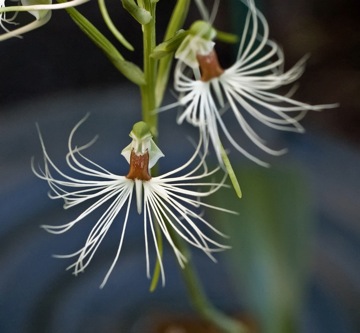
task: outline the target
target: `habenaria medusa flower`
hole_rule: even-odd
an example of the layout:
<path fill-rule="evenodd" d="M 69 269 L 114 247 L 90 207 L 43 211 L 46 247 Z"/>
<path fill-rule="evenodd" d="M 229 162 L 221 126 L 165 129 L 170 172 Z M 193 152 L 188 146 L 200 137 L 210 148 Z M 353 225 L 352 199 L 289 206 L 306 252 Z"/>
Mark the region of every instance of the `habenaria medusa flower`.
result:
<path fill-rule="evenodd" d="M 207 232 L 226 237 L 206 220 L 197 210 L 202 207 L 212 208 L 229 212 L 225 209 L 207 204 L 199 200 L 210 195 L 223 186 L 225 178 L 219 182 L 212 182 L 205 179 L 214 175 L 219 169 L 208 170 L 204 157 L 195 162 L 199 157 L 201 145 L 201 139 L 191 158 L 184 165 L 159 176 L 151 176 L 151 168 L 163 154 L 152 139 L 149 128 L 143 121 L 135 124 L 130 134 L 132 141 L 121 153 L 130 164 L 129 173 L 125 175 L 117 175 L 107 170 L 83 155 L 83 151 L 91 145 L 93 141 L 83 146 L 73 145 L 73 138 L 77 129 L 85 120 L 84 118 L 71 132 L 68 142 L 67 164 L 71 171 L 78 174 L 78 178 L 69 175 L 59 169 L 50 158 L 40 134 L 40 139 L 44 157 L 44 164 L 42 168 L 36 169 L 33 160 L 32 165 L 33 172 L 40 178 L 48 182 L 51 190 L 50 199 L 64 199 L 64 209 L 89 202 L 89 206 L 76 218 L 70 222 L 59 226 L 43 225 L 44 230 L 54 234 L 61 234 L 66 232 L 99 208 L 104 208 L 104 212 L 94 225 L 83 247 L 71 254 L 56 256 L 63 258 L 78 258 L 68 268 L 73 270 L 75 275 L 85 270 L 113 223 L 122 223 L 122 229 L 117 252 L 103 281 L 101 287 L 105 285 L 120 255 L 124 240 L 133 198 L 135 196 L 137 211 L 142 217 L 144 231 L 147 277 L 151 276 L 150 270 L 149 247 L 152 240 L 160 266 L 163 285 L 165 278 L 161 252 L 158 243 L 156 229 L 159 229 L 173 250 L 179 263 L 183 268 L 186 263 L 187 259 L 175 243 L 171 235 L 174 231 L 184 240 L 191 245 L 201 250 L 215 261 L 213 253 L 229 248 L 211 238 Z M 117 216 L 121 211 L 125 212 L 124 220 L 120 221 Z M 206 188 L 203 192 L 200 188 Z"/>
<path fill-rule="evenodd" d="M 223 118 L 224 112 L 232 112 L 235 122 L 246 136 L 260 149 L 271 155 L 279 155 L 284 153 L 286 149 L 276 150 L 269 148 L 265 141 L 253 128 L 247 119 L 249 115 L 266 126 L 277 130 L 303 132 L 304 128 L 299 122 L 310 109 L 314 111 L 336 107 L 338 104 L 312 105 L 291 98 L 292 89 L 285 95 L 275 92 L 278 88 L 294 83 L 304 73 L 304 67 L 307 57 L 303 58 L 290 69 L 284 72 L 284 54 L 280 47 L 274 42 L 269 39 L 269 29 L 266 19 L 256 7 L 253 0 L 243 0 L 248 8 L 237 56 L 235 63 L 229 69 L 223 69 L 219 63 L 212 39 L 216 33 L 208 22 L 198 22 L 190 28 L 186 38 L 180 46 L 175 55 L 178 60 L 175 70 L 174 85 L 175 89 L 179 94 L 179 99 L 176 103 L 163 107 L 162 111 L 176 106 L 181 106 L 182 110 L 178 118 L 179 125 L 185 120 L 199 129 L 204 137 L 209 136 L 220 164 L 225 164 L 222 142 L 220 138 L 221 132 L 235 149 L 253 161 L 263 166 L 268 166 L 268 164 L 246 151 L 230 132 Z"/>

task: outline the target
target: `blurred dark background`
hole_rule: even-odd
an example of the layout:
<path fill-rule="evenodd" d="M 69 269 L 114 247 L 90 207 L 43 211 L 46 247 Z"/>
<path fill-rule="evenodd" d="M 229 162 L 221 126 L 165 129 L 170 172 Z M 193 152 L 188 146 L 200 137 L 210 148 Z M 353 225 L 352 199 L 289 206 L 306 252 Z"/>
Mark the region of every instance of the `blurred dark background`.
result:
<path fill-rule="evenodd" d="M 340 136 L 356 145 L 360 143 L 359 123 L 360 117 L 360 23 L 359 17 L 360 11 L 360 3 L 355 0 L 331 0 L 327 1 L 315 0 L 288 1 L 273 0 L 265 2 L 272 35 L 283 45 L 289 63 L 301 57 L 305 53 L 311 53 L 306 72 L 303 77 L 299 91 L 300 97 L 311 102 L 321 103 L 325 101 L 340 102 L 340 108 L 318 115 L 310 116 L 307 120 L 321 129 L 328 131 L 331 135 Z"/>

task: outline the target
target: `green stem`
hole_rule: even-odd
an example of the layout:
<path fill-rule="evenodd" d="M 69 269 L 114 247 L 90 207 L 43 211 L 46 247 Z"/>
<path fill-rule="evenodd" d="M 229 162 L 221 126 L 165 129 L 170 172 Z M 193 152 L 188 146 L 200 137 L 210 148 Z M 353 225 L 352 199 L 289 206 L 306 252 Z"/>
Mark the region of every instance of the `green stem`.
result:
<path fill-rule="evenodd" d="M 150 127 L 152 133 L 156 138 L 157 134 L 157 120 L 156 107 L 163 95 L 163 91 L 158 92 L 158 98 L 156 99 L 157 60 L 150 56 L 156 45 L 156 29 L 155 24 L 156 20 L 155 13 L 156 2 L 149 0 L 138 0 L 138 5 L 148 11 L 152 17 L 149 23 L 142 25 L 143 31 L 143 48 L 144 66 L 143 70 L 146 83 L 141 86 L 142 108 L 142 115 L 143 119 Z M 189 260 L 182 272 L 183 277 L 188 293 L 190 299 L 194 308 L 202 318 L 213 324 L 225 333 L 246 333 L 247 331 L 241 324 L 221 312 L 212 305 L 207 298 L 190 259 L 189 252 L 185 243 L 177 233 L 171 228 L 168 229 L 174 242 L 178 248 Z M 182 19 L 178 22 L 172 21 L 171 33 L 181 24 Z M 157 278 L 152 284 L 152 289 L 156 286 Z M 187 1 L 180 1 L 177 3 L 187 3 Z M 167 63 L 165 67 L 169 67 L 171 63 Z"/>
<path fill-rule="evenodd" d="M 156 19 L 155 15 L 156 4 L 150 0 L 137 1 L 142 4 L 147 11 L 149 11 L 152 17 L 149 23 L 143 25 L 143 58 L 144 66 L 143 68 L 146 84 L 141 86 L 142 108 L 142 119 L 148 124 L 153 135 L 157 138 L 157 124 L 156 103 L 155 92 L 156 70 L 157 61 L 150 56 L 156 45 L 156 25 L 155 27 Z"/>
<path fill-rule="evenodd" d="M 177 31 L 182 27 L 188 14 L 190 4 L 190 0 L 178 0 L 170 19 L 164 38 L 164 42 L 174 36 Z M 159 67 L 155 91 L 156 95 L 156 100 L 157 106 L 160 106 L 167 86 L 170 74 L 171 67 L 174 56 L 172 54 L 167 56 L 159 61 Z"/>
<path fill-rule="evenodd" d="M 228 316 L 213 306 L 207 297 L 199 279 L 190 257 L 190 254 L 186 243 L 181 239 L 179 235 L 170 228 L 168 229 L 174 242 L 180 251 L 187 257 L 189 261 L 181 271 L 186 288 L 193 307 L 202 318 L 214 325 L 224 333 L 247 333 L 248 331 L 244 325 Z"/>

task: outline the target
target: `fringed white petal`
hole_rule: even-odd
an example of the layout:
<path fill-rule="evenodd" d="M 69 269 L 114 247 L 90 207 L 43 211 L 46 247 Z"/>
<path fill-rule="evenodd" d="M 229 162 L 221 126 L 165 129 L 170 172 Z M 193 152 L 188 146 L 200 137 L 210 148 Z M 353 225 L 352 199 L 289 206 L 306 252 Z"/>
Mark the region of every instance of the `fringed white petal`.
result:
<path fill-rule="evenodd" d="M 292 98 L 294 87 L 290 88 L 288 94 L 281 94 L 277 92 L 278 88 L 294 84 L 303 74 L 308 56 L 304 56 L 290 70 L 284 71 L 284 55 L 282 49 L 274 42 L 269 39 L 269 28 L 266 20 L 262 13 L 256 8 L 253 0 L 241 0 L 249 9 L 245 20 L 236 62 L 219 76 L 204 82 L 182 62 L 178 61 L 175 69 L 174 86 L 176 91 L 180 94 L 178 102 L 170 106 L 159 109 L 161 111 L 177 105 L 184 108 L 178 118 L 178 124 L 186 121 L 199 129 L 204 137 L 209 136 L 220 164 L 223 166 L 220 149 L 221 145 L 220 132 L 222 132 L 235 149 L 254 162 L 263 166 L 269 165 L 243 149 L 237 142 L 235 136 L 229 132 L 222 116 L 226 111 L 231 110 L 235 120 L 242 132 L 260 149 L 269 154 L 277 156 L 285 153 L 286 149 L 277 150 L 270 148 L 260 134 L 254 130 L 244 114 L 246 113 L 266 126 L 278 130 L 304 133 L 304 127 L 299 123 L 308 111 L 317 111 L 337 107 L 337 104 L 310 105 Z"/>
<path fill-rule="evenodd" d="M 78 216 L 73 220 L 65 224 L 56 226 L 50 225 L 41 226 L 47 231 L 54 234 L 63 234 L 101 207 L 103 212 L 91 230 L 85 242 L 84 246 L 74 253 L 55 256 L 61 258 L 77 258 L 68 268 L 76 275 L 84 271 L 91 262 L 97 250 L 120 212 L 125 210 L 125 216 L 122 225 L 122 229 L 116 254 L 110 266 L 100 287 L 105 285 L 119 258 L 123 244 L 130 213 L 132 199 L 135 190 L 137 211 L 143 219 L 144 227 L 146 266 L 147 276 L 150 278 L 149 239 L 152 239 L 160 267 L 163 283 L 165 283 L 165 274 L 154 224 L 158 224 L 159 228 L 173 250 L 179 264 L 183 267 L 188 260 L 175 244 L 171 233 L 175 232 L 191 245 L 201 250 L 215 262 L 214 252 L 226 250 L 228 246 L 219 243 L 206 233 L 206 229 L 215 236 L 226 237 L 203 217 L 199 209 L 204 208 L 215 209 L 229 213 L 234 212 L 202 202 L 200 199 L 208 197 L 224 186 L 225 177 L 219 182 L 214 182 L 209 180 L 220 168 L 209 170 L 205 161 L 205 156 L 200 152 L 205 140 L 201 136 L 194 153 L 187 162 L 175 169 L 164 174 L 146 181 L 137 179 L 129 179 L 124 176 L 115 175 L 83 155 L 83 151 L 93 143 L 96 138 L 82 146 L 73 145 L 73 139 L 78 128 L 86 120 L 86 116 L 71 131 L 68 142 L 68 152 L 66 156 L 66 162 L 72 174 L 70 175 L 60 170 L 48 155 L 43 139 L 39 130 L 39 135 L 43 153 L 43 167 L 36 168 L 32 159 L 32 171 L 40 178 L 48 182 L 51 191 L 49 195 L 51 199 L 64 199 L 64 208 L 69 208 L 83 203 L 90 202 L 89 206 Z M 199 188 L 206 188 L 202 192 Z"/>

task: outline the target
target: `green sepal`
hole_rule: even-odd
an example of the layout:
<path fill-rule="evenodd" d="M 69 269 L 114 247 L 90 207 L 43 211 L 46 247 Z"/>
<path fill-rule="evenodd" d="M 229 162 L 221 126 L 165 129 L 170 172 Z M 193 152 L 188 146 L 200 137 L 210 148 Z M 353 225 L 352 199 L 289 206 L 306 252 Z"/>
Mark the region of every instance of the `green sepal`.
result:
<path fill-rule="evenodd" d="M 127 10 L 131 16 L 141 24 L 144 25 L 148 24 L 151 21 L 152 17 L 150 13 L 150 12 L 145 9 L 138 6 L 134 0 L 122 0 L 122 4 L 125 10 Z"/>
<path fill-rule="evenodd" d="M 188 32 L 182 29 L 178 31 L 177 31 L 175 35 L 171 38 L 163 42 L 156 46 L 150 56 L 153 58 L 158 59 L 162 58 L 166 56 L 175 52 L 184 39 L 188 34 Z"/>
<path fill-rule="evenodd" d="M 135 136 L 138 140 L 143 139 L 147 137 L 151 137 L 152 136 L 151 133 L 150 128 L 144 121 L 140 121 L 134 124 L 131 133 L 132 131 L 132 136 Z"/>
<path fill-rule="evenodd" d="M 222 143 L 218 143 L 221 145 L 221 155 L 223 162 L 228 174 L 231 181 L 233 187 L 236 193 L 239 198 L 242 198 L 242 192 L 238 181 L 236 176 L 226 152 L 221 144 Z"/>
<path fill-rule="evenodd" d="M 200 20 L 193 22 L 189 29 L 189 33 L 194 36 L 198 36 L 204 39 L 209 41 L 213 40 L 216 36 L 216 31 L 208 22 Z"/>
<path fill-rule="evenodd" d="M 217 30 L 216 31 L 216 39 L 222 42 L 230 44 L 236 44 L 239 40 L 239 39 L 238 35 L 230 33 Z"/>

